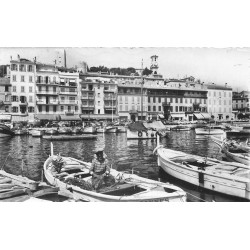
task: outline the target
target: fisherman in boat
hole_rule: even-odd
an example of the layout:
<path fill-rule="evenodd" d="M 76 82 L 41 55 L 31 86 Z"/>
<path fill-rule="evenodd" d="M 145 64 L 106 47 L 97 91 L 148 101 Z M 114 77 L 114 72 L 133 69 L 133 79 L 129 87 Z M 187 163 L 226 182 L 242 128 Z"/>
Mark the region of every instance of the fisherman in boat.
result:
<path fill-rule="evenodd" d="M 65 163 L 61 156 L 59 155 L 55 156 L 52 160 L 52 166 L 51 170 L 53 176 L 54 175 L 60 174 L 61 170 Z"/>
<path fill-rule="evenodd" d="M 92 175 L 92 187 L 96 190 L 100 189 L 101 188 L 105 185 L 107 187 L 112 185 L 116 182 L 115 181 L 114 177 L 110 175 L 110 165 L 106 155 L 103 151 L 104 150 L 103 148 L 99 148 L 94 155 L 91 166 L 89 170 L 91 175 Z"/>

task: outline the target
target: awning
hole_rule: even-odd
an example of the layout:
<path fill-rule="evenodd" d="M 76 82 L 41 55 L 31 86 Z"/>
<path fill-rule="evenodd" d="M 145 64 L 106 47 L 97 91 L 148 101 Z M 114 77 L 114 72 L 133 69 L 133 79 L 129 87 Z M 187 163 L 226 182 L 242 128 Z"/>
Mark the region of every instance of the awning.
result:
<path fill-rule="evenodd" d="M 164 119 L 164 115 L 160 114 L 158 114 L 159 118 L 160 118 Z"/>
<path fill-rule="evenodd" d="M 0 120 L 6 120 L 4 121 L 11 120 L 11 115 L 9 114 L 0 114 Z"/>
<path fill-rule="evenodd" d="M 57 121 L 61 118 L 60 117 L 59 115 L 47 114 L 38 114 L 34 116 L 36 117 L 35 118 L 39 119 L 40 120 L 44 120 Z"/>
<path fill-rule="evenodd" d="M 180 118 L 184 116 L 181 114 L 170 114 L 171 117 L 176 118 Z"/>
<path fill-rule="evenodd" d="M 81 121 L 81 117 L 80 119 L 79 115 L 60 115 L 61 121 Z"/>
<path fill-rule="evenodd" d="M 12 122 L 27 122 L 29 118 L 28 116 L 19 116 L 21 115 L 18 116 L 12 115 Z"/>
<path fill-rule="evenodd" d="M 206 113 L 201 113 L 201 114 L 204 118 L 205 119 L 211 119 L 211 118 L 210 114 Z"/>
<path fill-rule="evenodd" d="M 83 119 L 100 119 L 98 120 L 105 119 L 103 120 L 110 119 L 118 119 L 119 117 L 118 115 L 114 115 L 114 113 L 112 117 L 112 114 L 83 114 L 79 116 Z"/>
<path fill-rule="evenodd" d="M 194 113 L 193 115 L 199 120 L 204 119 L 204 117 L 199 113 Z"/>

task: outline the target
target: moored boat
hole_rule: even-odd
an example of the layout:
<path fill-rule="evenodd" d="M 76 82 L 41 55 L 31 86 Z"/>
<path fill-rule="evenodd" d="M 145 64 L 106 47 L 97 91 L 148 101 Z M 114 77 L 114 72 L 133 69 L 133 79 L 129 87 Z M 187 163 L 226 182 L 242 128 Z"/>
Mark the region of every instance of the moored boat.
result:
<path fill-rule="evenodd" d="M 127 131 L 127 127 L 123 126 L 117 126 L 117 133 L 126 133 Z"/>
<path fill-rule="evenodd" d="M 147 130 L 133 131 L 129 129 L 127 129 L 127 139 L 156 139 L 156 131 L 152 130 Z"/>
<path fill-rule="evenodd" d="M 157 152 L 158 158 L 158 165 L 168 174 L 174 177 L 203 188 L 225 194 L 250 200 L 250 168 L 244 164 L 229 162 L 221 161 L 211 158 L 206 158 L 199 156 L 185 153 L 173 150 L 164 148 L 161 146 L 157 146 L 154 152 Z"/>
<path fill-rule="evenodd" d="M 96 128 L 93 126 L 87 126 L 82 129 L 82 133 L 87 134 L 92 134 L 96 133 Z"/>
<path fill-rule="evenodd" d="M 31 129 L 29 133 L 34 137 L 42 137 L 44 134 L 44 130 L 32 129 L 32 131 Z"/>
<path fill-rule="evenodd" d="M 97 127 L 96 130 L 97 133 L 105 133 L 106 131 L 106 127 Z"/>
<path fill-rule="evenodd" d="M 222 127 L 218 126 L 208 126 L 200 128 L 195 128 L 195 133 L 198 135 L 213 135 L 222 134 L 224 133 L 224 129 L 223 131 Z"/>
<path fill-rule="evenodd" d="M 107 126 L 106 129 L 106 133 L 116 133 L 118 129 L 116 128 L 118 127 L 112 126 Z"/>
<path fill-rule="evenodd" d="M 140 177 L 134 174 L 130 174 L 111 169 L 110 176 L 111 174 L 116 182 L 110 186 L 102 188 L 98 192 L 92 189 L 91 181 L 92 177 L 89 172 L 89 170 L 91 163 L 84 162 L 70 157 L 62 157 L 64 165 L 59 174 L 53 171 L 53 163 L 54 157 L 52 149 L 51 156 L 44 162 L 44 173 L 47 180 L 53 186 L 59 187 L 61 191 L 72 194 L 75 200 L 86 201 L 100 201 L 123 202 L 155 201 L 186 201 L 186 193 L 181 189 L 171 184 L 161 182 Z"/>
<path fill-rule="evenodd" d="M 56 128 L 48 128 L 47 130 L 46 128 L 45 134 L 50 135 L 54 135 L 58 134 L 58 129 Z"/>
<path fill-rule="evenodd" d="M 3 137 L 8 137 L 13 136 L 16 134 L 10 129 L 11 128 L 2 123 L 0 123 L 0 138 Z"/>

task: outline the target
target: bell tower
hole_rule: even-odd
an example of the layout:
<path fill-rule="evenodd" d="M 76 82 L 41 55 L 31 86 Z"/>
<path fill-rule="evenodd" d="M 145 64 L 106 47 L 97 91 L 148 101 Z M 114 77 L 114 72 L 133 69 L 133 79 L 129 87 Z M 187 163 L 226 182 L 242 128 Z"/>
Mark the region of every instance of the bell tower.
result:
<path fill-rule="evenodd" d="M 152 57 L 151 55 L 151 63 L 150 70 L 154 71 L 151 73 L 154 75 L 158 75 L 158 68 L 159 70 L 158 61 L 158 57 L 157 55 L 153 55 Z"/>

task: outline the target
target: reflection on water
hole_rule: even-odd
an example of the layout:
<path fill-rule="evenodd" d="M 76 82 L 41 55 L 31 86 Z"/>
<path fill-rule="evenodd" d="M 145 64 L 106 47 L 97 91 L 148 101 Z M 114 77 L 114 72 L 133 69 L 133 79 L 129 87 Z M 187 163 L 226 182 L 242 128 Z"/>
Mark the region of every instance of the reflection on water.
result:
<path fill-rule="evenodd" d="M 100 146 L 105 146 L 105 152 L 112 165 L 112 167 L 120 171 L 133 171 L 141 176 L 157 180 L 159 177 L 163 181 L 172 183 L 184 189 L 188 194 L 188 200 L 193 201 L 200 201 L 204 200 L 211 201 L 237 201 L 237 199 L 206 191 L 201 190 L 197 187 L 192 186 L 183 182 L 166 175 L 163 171 L 159 171 L 157 164 L 157 157 L 153 155 L 153 151 L 156 146 L 156 140 L 127 140 L 126 134 L 99 134 L 96 140 L 58 141 L 53 142 L 54 148 L 54 153 L 72 157 L 89 162 L 91 161 L 94 153 Z M 41 179 L 43 163 L 50 154 L 50 142 L 40 138 L 34 138 L 30 136 L 17 136 L 12 138 L 0 138 L 0 168 L 6 160 L 4 168 L 7 171 L 16 174 L 21 174 L 21 166 L 23 160 L 24 170 L 24 175 L 32 179 L 37 180 Z M 222 160 L 222 156 L 218 147 L 214 144 L 209 136 L 198 136 L 192 131 L 169 132 L 166 138 L 161 138 L 161 144 L 168 148 L 202 156 L 212 156 Z"/>

